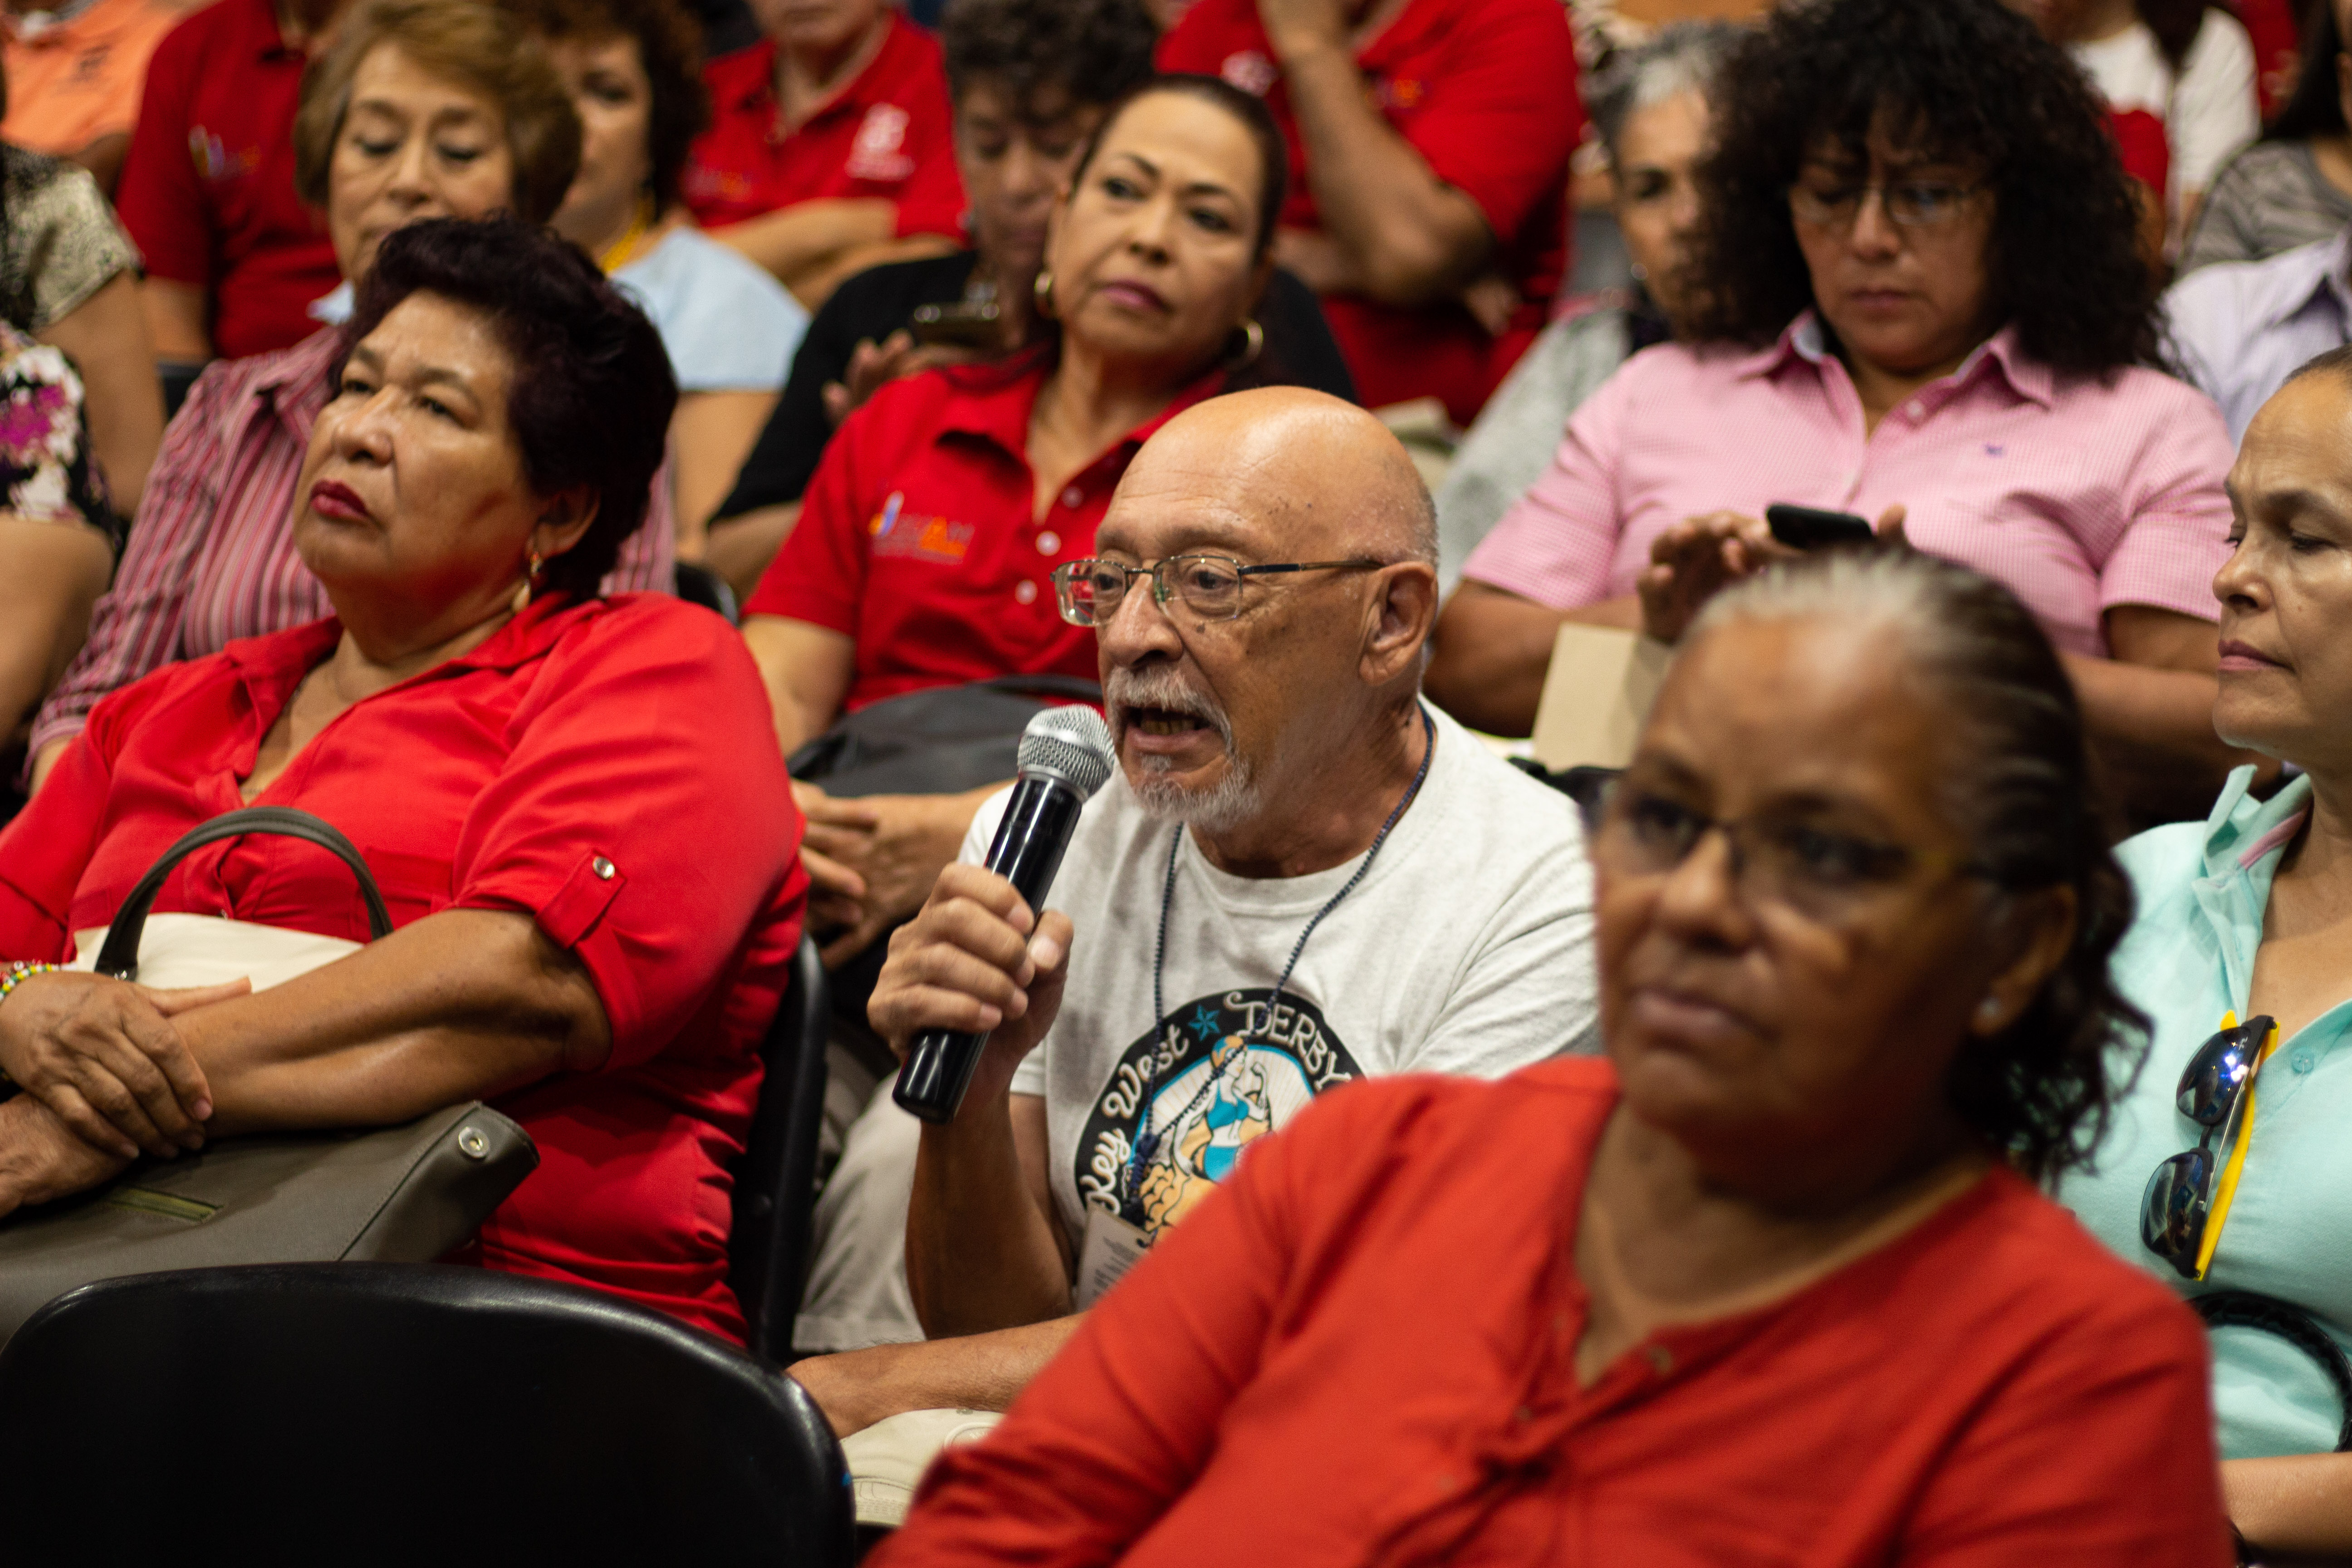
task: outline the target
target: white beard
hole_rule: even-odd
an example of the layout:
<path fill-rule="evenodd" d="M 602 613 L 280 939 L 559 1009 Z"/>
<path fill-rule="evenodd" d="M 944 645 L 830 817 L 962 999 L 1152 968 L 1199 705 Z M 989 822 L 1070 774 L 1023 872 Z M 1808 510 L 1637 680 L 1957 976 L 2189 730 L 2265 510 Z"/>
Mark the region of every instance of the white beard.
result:
<path fill-rule="evenodd" d="M 1182 823 L 1213 836 L 1230 832 L 1256 816 L 1264 807 L 1263 793 L 1237 757 L 1227 751 L 1228 767 L 1216 784 L 1205 789 L 1186 789 L 1169 776 L 1164 758 L 1146 759 L 1142 778 L 1132 782 L 1136 795 L 1147 813 L 1157 819 Z"/>

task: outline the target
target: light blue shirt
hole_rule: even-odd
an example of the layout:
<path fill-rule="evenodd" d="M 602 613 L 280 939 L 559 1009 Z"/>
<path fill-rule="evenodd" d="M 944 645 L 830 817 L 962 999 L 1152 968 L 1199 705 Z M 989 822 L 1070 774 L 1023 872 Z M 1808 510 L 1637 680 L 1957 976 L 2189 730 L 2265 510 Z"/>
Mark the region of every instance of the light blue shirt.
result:
<path fill-rule="evenodd" d="M 635 296 L 660 332 L 681 393 L 732 391 L 780 392 L 810 318 L 795 300 L 766 270 L 693 228 L 675 228 L 651 252 L 616 269 L 612 279 Z"/>
<path fill-rule="evenodd" d="M 2307 361 L 2352 339 L 2352 231 L 2343 231 L 2331 239 L 2290 249 L 2262 260 L 2210 264 L 2188 275 L 2166 292 L 2163 308 L 2182 374 L 2221 407 L 2233 442 L 2240 441 L 2258 409 Z"/>
<path fill-rule="evenodd" d="M 2139 900 L 2137 918 L 2113 961 L 2116 984 L 2153 1021 L 2153 1043 L 2144 1066 L 2117 1107 L 2091 1171 L 2069 1173 L 2055 1194 L 2110 1248 L 2189 1295 L 2217 1289 L 2251 1290 L 2297 1305 L 2352 1350 L 2352 1002 L 2341 1003 L 2284 1041 L 2259 1070 L 2252 1140 L 2207 1281 L 2186 1281 L 2141 1243 L 2139 1218 L 2145 1185 L 2160 1162 L 2198 1144 L 2202 1130 L 2178 1110 L 2174 1097 L 2186 1063 L 2231 1010 L 2244 1019 L 2273 875 L 2310 806 L 2310 781 L 2298 777 L 2266 803 L 2248 796 L 2252 767 L 2233 773 L 2207 823 L 2170 825 L 2134 837 L 2117 850 Z M 2229 1328 L 2214 1334 L 2214 1399 L 2222 1456 L 2232 1458 L 2332 1451 L 2346 1413 L 2320 1368 L 2301 1352 L 2265 1331 Z"/>

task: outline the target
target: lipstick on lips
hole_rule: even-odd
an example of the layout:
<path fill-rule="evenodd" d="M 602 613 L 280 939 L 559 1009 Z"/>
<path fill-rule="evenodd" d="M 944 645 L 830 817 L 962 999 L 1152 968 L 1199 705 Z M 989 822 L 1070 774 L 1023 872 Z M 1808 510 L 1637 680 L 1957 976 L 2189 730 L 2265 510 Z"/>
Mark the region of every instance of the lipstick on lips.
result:
<path fill-rule="evenodd" d="M 2250 671 L 2285 668 L 2284 661 L 2265 654 L 2245 643 L 2232 639 L 2225 639 L 2220 645 L 2218 668 L 2222 671 Z"/>
<path fill-rule="evenodd" d="M 333 480 L 322 479 L 314 484 L 310 493 L 309 500 L 310 508 L 320 516 L 341 521 L 366 521 L 370 515 L 360 497 L 348 487 Z"/>

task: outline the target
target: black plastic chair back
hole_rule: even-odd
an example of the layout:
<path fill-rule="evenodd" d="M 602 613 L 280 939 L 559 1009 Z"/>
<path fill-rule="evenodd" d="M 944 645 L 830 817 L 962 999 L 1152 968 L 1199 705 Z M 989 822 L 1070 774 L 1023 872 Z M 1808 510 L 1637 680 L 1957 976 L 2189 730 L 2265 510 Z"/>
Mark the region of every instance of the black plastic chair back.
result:
<path fill-rule="evenodd" d="M 100 1281 L 48 1303 L 0 1352 L 0 1500 L 8 1520 L 0 1555 L 17 1563 L 163 1561 L 218 1550 L 247 1562 L 595 1562 L 847 1564 L 854 1551 L 854 1507 L 841 1449 L 810 1396 L 775 1370 L 666 1316 L 583 1289 L 473 1268 L 376 1264 L 301 1264 L 192 1270 Z"/>
<path fill-rule="evenodd" d="M 798 1309 L 813 1228 L 816 1166 L 826 1079 L 827 977 L 814 942 L 804 937 L 793 963 L 792 978 L 762 1047 L 765 1072 L 745 1153 L 734 1178 L 730 1276 L 748 1324 L 748 1341 L 754 1352 L 780 1362 L 790 1359 L 792 1326 Z"/>
<path fill-rule="evenodd" d="M 1604 809 L 1608 787 L 1624 770 L 1580 764 L 1556 773 L 1530 758 L 1513 758 L 1512 763 L 1523 772 L 1563 794 L 1577 804 L 1587 834 L 1597 831 Z"/>
<path fill-rule="evenodd" d="M 726 580 L 709 569 L 692 563 L 679 562 L 674 565 L 674 582 L 677 597 L 709 609 L 734 624 L 740 618 L 736 596 Z"/>

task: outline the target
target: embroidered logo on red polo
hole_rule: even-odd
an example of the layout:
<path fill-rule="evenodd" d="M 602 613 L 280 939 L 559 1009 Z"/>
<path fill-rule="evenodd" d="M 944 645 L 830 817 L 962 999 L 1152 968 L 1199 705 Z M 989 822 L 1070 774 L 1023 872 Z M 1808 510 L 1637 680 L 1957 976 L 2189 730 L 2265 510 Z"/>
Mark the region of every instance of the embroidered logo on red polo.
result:
<path fill-rule="evenodd" d="M 1227 57 L 1220 65 L 1219 75 L 1229 84 L 1255 96 L 1263 97 L 1279 79 L 1280 72 L 1269 58 L 1262 52 L 1252 49 L 1240 51 Z"/>
<path fill-rule="evenodd" d="M 956 522 L 943 516 L 924 516 L 906 511 L 904 491 L 892 491 L 881 510 L 867 524 L 875 556 L 920 560 L 948 565 L 961 565 L 977 530 L 973 524 Z"/>
<path fill-rule="evenodd" d="M 871 106 L 859 127 L 845 165 L 847 174 L 856 179 L 883 182 L 903 180 L 914 172 L 914 162 L 902 149 L 910 118 L 907 110 L 887 102 Z"/>
<path fill-rule="evenodd" d="M 256 147 L 231 153 L 222 138 L 208 132 L 202 125 L 194 125 L 188 133 L 188 143 L 193 160 L 202 178 L 215 181 L 235 178 L 252 172 L 260 162 L 260 151 Z"/>

